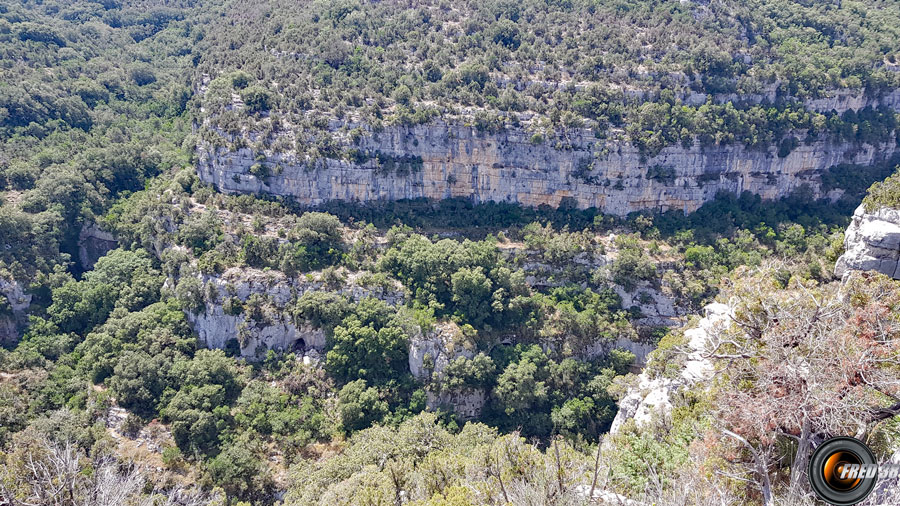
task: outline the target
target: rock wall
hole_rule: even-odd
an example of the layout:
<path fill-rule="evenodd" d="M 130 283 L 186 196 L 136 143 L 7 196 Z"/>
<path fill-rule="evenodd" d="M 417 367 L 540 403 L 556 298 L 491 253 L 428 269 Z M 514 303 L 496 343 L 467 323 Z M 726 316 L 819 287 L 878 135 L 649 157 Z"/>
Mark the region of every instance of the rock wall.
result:
<path fill-rule="evenodd" d="M 268 351 L 304 353 L 304 359 L 317 360 L 326 347 L 326 335 L 322 329 L 302 321 L 296 321 L 290 313 L 290 307 L 297 298 L 307 292 L 329 290 L 323 283 L 306 279 L 285 277 L 282 273 L 245 268 L 232 268 L 219 275 L 197 275 L 203 287 L 203 310 L 187 313 L 188 319 L 198 336 L 200 343 L 209 348 L 223 349 L 237 343 L 241 356 L 249 360 L 263 359 Z M 453 322 L 440 322 L 423 334 L 417 326 L 411 330 L 409 345 L 409 368 L 414 377 L 429 384 L 427 391 L 427 406 L 432 409 L 449 407 L 464 419 L 478 418 L 487 399 L 482 389 L 467 389 L 448 391 L 437 391 L 431 384 L 439 379 L 443 369 L 458 356 L 473 358 L 475 347 Z M 392 305 L 405 303 L 403 292 L 360 286 L 356 276 L 351 275 L 343 285 L 332 290 L 357 301 L 367 297 L 376 297 Z M 254 319 L 247 314 L 246 307 L 238 311 L 226 311 L 226 302 L 233 297 L 245 304 L 253 294 L 262 296 L 265 301 L 262 318 Z"/>
<path fill-rule="evenodd" d="M 835 267 L 835 276 L 843 279 L 854 270 L 865 271 L 874 270 L 900 280 L 900 210 L 884 208 L 871 212 L 867 212 L 864 205 L 860 205 L 855 211 L 850 225 L 845 234 L 845 252 L 838 260 Z"/>
<path fill-rule="evenodd" d="M 709 379 L 713 371 L 713 365 L 701 355 L 711 332 L 720 326 L 727 323 L 732 312 L 731 308 L 725 304 L 713 303 L 705 307 L 705 317 L 698 322 L 697 326 L 685 331 L 686 346 L 690 351 L 680 373 L 676 377 L 652 376 L 646 371 L 638 375 L 636 383 L 619 402 L 619 410 L 611 426 L 610 433 L 614 434 L 621 429 L 625 422 L 632 419 L 639 427 L 651 421 L 654 416 L 667 416 L 672 410 L 671 398 L 680 388 L 694 385 Z"/>
<path fill-rule="evenodd" d="M 842 89 L 832 91 L 825 97 L 804 100 L 804 106 L 809 109 L 821 112 L 826 112 L 835 111 L 840 114 L 852 109 L 855 111 L 867 107 L 886 107 L 895 111 L 900 111 L 900 90 L 894 90 L 879 97 L 867 97 L 865 93 L 861 90 Z"/>
<path fill-rule="evenodd" d="M 472 358 L 475 354 L 475 345 L 465 338 L 457 325 L 451 322 L 439 322 L 429 332 L 412 336 L 409 345 L 409 365 L 410 371 L 415 378 L 421 380 L 427 380 L 434 374 L 440 374 L 449 363 L 458 357 Z"/>
<path fill-rule="evenodd" d="M 17 281 L 0 278 L 0 344 L 18 342 L 22 330 L 27 323 L 27 311 L 31 304 L 32 295 L 25 292 L 25 288 Z"/>
<path fill-rule="evenodd" d="M 487 400 L 486 395 L 483 389 L 464 389 L 447 392 L 435 392 L 429 389 L 426 392 L 426 404 L 428 408 L 432 410 L 449 408 L 463 420 L 471 420 L 479 418 Z"/>
<path fill-rule="evenodd" d="M 800 101 L 806 109 L 823 113 L 834 112 L 841 114 L 849 110 L 857 111 L 866 107 L 886 107 L 900 112 L 900 90 L 893 90 L 878 96 L 867 95 L 863 89 L 837 89 L 825 92 L 825 96 L 817 98 L 807 98 Z M 710 94 L 689 90 L 677 95 L 685 105 L 700 106 L 709 101 L 721 104 L 728 102 L 758 104 L 765 102 L 770 103 L 775 103 L 781 98 L 778 93 L 779 83 L 775 82 L 767 86 L 758 93 L 724 93 Z M 647 94 L 641 90 L 625 90 L 626 97 L 632 102 L 640 103 L 648 99 Z M 689 82 L 685 80 L 684 84 L 689 86 Z"/>
<path fill-rule="evenodd" d="M 840 163 L 870 164 L 889 158 L 897 148 L 894 143 L 860 146 L 823 139 L 796 147 L 786 158 L 779 157 L 774 146 L 767 150 L 750 150 L 741 145 L 709 147 L 667 146 L 659 155 L 646 160 L 629 141 L 597 140 L 589 129 L 564 131 L 564 140 L 532 143 L 530 133 L 520 128 L 509 128 L 499 133 L 484 133 L 473 127 L 437 121 L 412 127 L 394 126 L 361 137 L 356 147 L 362 151 L 393 157 L 421 157 L 421 167 L 408 173 L 378 171 L 374 160 L 356 163 L 347 160 L 327 159 L 315 169 L 291 152 L 266 153 L 267 159 L 261 163 L 249 148 L 234 151 L 202 145 L 198 152 L 198 177 L 227 192 L 248 192 L 290 196 L 306 206 L 333 200 L 365 202 L 377 200 L 468 198 L 476 202 L 507 202 L 530 206 L 558 206 L 565 198 L 581 208 L 594 207 L 611 214 L 621 215 L 640 210 L 666 210 L 693 211 L 722 191 L 734 193 L 749 191 L 768 199 L 784 197 L 805 183 L 818 192 L 820 172 Z M 258 163 L 266 165 L 271 176 L 251 176 L 250 167 Z"/>
<path fill-rule="evenodd" d="M 485 391 L 479 388 L 441 389 L 440 384 L 444 369 L 454 360 L 459 357 L 471 358 L 475 356 L 476 344 L 464 335 L 454 322 L 439 322 L 425 333 L 416 333 L 409 338 L 409 370 L 415 378 L 426 383 L 426 404 L 429 409 L 450 408 L 460 417 L 467 420 L 479 417 L 487 399 Z"/>
<path fill-rule="evenodd" d="M 269 349 L 281 352 L 313 350 L 322 351 L 326 346 L 323 330 L 302 322 L 295 322 L 290 314 L 289 308 L 291 303 L 306 292 L 328 290 L 323 282 L 306 279 L 305 277 L 291 278 L 277 272 L 269 272 L 248 268 L 232 268 L 220 275 L 198 275 L 204 290 L 203 307 L 201 311 L 187 313 L 188 318 L 203 345 L 210 348 L 225 349 L 233 339 L 237 341 L 241 356 L 250 359 L 262 358 Z M 357 301 L 367 297 L 375 297 L 395 306 L 404 302 L 404 293 L 376 287 L 365 287 L 357 283 L 358 277 L 352 274 L 345 284 L 333 291 Z M 244 310 L 230 313 L 225 309 L 226 302 L 233 297 L 244 303 L 254 294 L 260 295 L 265 299 L 264 318 L 260 320 L 251 319 Z"/>
<path fill-rule="evenodd" d="M 644 317 L 635 320 L 636 324 L 648 326 L 663 326 L 676 327 L 681 325 L 681 318 L 687 315 L 687 308 L 678 305 L 678 301 L 673 296 L 665 294 L 655 287 L 653 283 L 646 281 L 638 281 L 634 289 L 630 292 L 617 285 L 613 285 L 614 290 L 622 299 L 622 307 L 626 309 L 636 307 Z M 661 279 L 665 271 L 660 268 L 659 278 Z"/>
<path fill-rule="evenodd" d="M 78 244 L 79 258 L 79 262 L 82 269 L 87 270 L 92 269 L 97 260 L 119 245 L 113 234 L 100 228 L 96 223 L 88 222 L 83 225 L 79 235 Z"/>

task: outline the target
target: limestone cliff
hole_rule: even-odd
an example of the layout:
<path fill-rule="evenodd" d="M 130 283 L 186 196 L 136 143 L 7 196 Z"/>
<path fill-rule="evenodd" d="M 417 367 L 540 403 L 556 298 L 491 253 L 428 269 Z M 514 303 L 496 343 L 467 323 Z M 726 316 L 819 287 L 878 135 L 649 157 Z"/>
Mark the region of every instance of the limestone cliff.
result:
<path fill-rule="evenodd" d="M 27 322 L 27 311 L 31 304 L 32 295 L 27 293 L 22 285 L 14 279 L 10 280 L 0 278 L 0 344 L 8 342 L 17 342 L 20 336 L 20 332 Z"/>
<path fill-rule="evenodd" d="M 650 371 L 645 371 L 638 375 L 635 384 L 631 386 L 619 403 L 619 410 L 611 426 L 610 433 L 615 434 L 627 420 L 633 420 L 639 427 L 651 421 L 654 416 L 667 416 L 672 410 L 672 398 L 682 387 L 690 387 L 710 378 L 713 371 L 712 364 L 702 356 L 702 352 L 713 330 L 726 323 L 732 310 L 729 306 L 719 303 L 712 303 L 705 308 L 705 316 L 694 327 L 684 331 L 686 358 L 675 374 L 657 373 Z"/>
<path fill-rule="evenodd" d="M 431 409 L 451 409 L 463 419 L 473 419 L 479 417 L 487 399 L 486 392 L 481 388 L 443 388 L 441 384 L 445 368 L 454 360 L 460 357 L 470 359 L 475 356 L 476 345 L 472 340 L 466 337 L 454 322 L 440 322 L 426 332 L 416 333 L 410 337 L 409 348 L 409 363 L 410 371 L 416 379 L 426 382 L 427 406 Z"/>
<path fill-rule="evenodd" d="M 199 338 L 205 347 L 222 349 L 236 343 L 242 356 L 249 359 L 264 357 L 268 349 L 280 352 L 293 351 L 324 350 L 326 344 L 323 330 L 302 321 L 295 321 L 290 312 L 290 303 L 306 292 L 327 290 L 324 281 L 304 277 L 292 278 L 275 271 L 263 271 L 247 268 L 232 268 L 219 275 L 197 275 L 203 290 L 203 301 L 200 310 L 186 312 L 187 316 Z M 405 298 L 400 290 L 389 290 L 382 287 L 365 287 L 360 281 L 359 276 L 351 275 L 345 283 L 334 291 L 357 301 L 367 297 L 379 298 L 393 305 L 401 304 Z M 249 314 L 243 306 L 254 294 L 264 300 L 259 314 L 255 317 Z"/>
<path fill-rule="evenodd" d="M 843 279 L 853 271 L 876 271 L 900 280 L 900 209 L 884 208 L 866 212 L 865 205 L 860 205 L 854 213 L 851 224 L 845 234 L 845 252 L 838 260 L 835 267 L 835 276 Z"/>
<path fill-rule="evenodd" d="M 236 345 L 241 357 L 251 360 L 263 359 L 269 350 L 302 354 L 305 360 L 317 360 L 326 347 L 326 336 L 323 329 L 294 317 L 290 312 L 291 303 L 306 292 L 330 290 L 358 301 L 367 297 L 376 297 L 392 305 L 402 305 L 405 301 L 403 291 L 365 286 L 358 274 L 350 274 L 341 286 L 328 287 L 321 281 L 304 277 L 292 278 L 277 272 L 243 268 L 232 268 L 219 275 L 196 275 L 204 289 L 202 307 L 186 314 L 201 344 L 210 348 L 224 349 Z M 431 409 L 449 408 L 465 419 L 478 418 L 486 399 L 483 389 L 440 390 L 437 386 L 445 367 L 457 357 L 473 358 L 475 345 L 464 337 L 456 324 L 442 321 L 424 332 L 417 325 L 409 329 L 409 370 L 416 378 L 427 383 L 427 404 Z M 263 301 L 259 311 L 248 310 L 248 303 L 253 296 Z"/>
<path fill-rule="evenodd" d="M 366 202 L 376 200 L 468 198 L 476 202 L 507 202 L 530 206 L 557 206 L 565 200 L 582 208 L 595 207 L 607 213 L 621 215 L 640 210 L 693 211 L 722 191 L 734 193 L 748 191 L 768 199 L 786 196 L 805 183 L 821 196 L 819 177 L 826 168 L 843 163 L 870 164 L 889 158 L 898 148 L 893 142 L 878 146 L 849 144 L 824 138 L 799 146 L 782 158 L 773 145 L 768 150 L 748 149 L 741 145 L 668 147 L 648 160 L 627 140 L 598 140 L 589 129 L 567 130 L 555 141 L 537 142 L 526 129 L 510 126 L 498 133 L 482 132 L 473 127 L 438 121 L 415 126 L 389 126 L 378 132 L 367 131 L 354 142 L 344 138 L 341 144 L 365 155 L 352 159 L 321 159 L 314 163 L 290 150 L 258 152 L 245 148 L 234 151 L 201 143 L 198 149 L 198 177 L 227 192 L 248 192 L 290 196 L 306 206 L 333 200 Z M 390 160 L 416 160 L 402 170 L 383 170 L 374 154 Z M 291 132 L 278 133 L 283 145 L 295 142 Z M 366 126 L 346 123 L 345 128 Z M 332 125 L 337 136 L 341 127 Z"/>

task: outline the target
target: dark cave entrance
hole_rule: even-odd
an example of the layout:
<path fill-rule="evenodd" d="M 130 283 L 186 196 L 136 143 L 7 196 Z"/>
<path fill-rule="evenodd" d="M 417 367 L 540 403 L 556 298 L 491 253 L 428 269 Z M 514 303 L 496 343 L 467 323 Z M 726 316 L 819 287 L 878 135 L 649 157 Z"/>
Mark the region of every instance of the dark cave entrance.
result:
<path fill-rule="evenodd" d="M 306 346 L 305 340 L 301 338 L 295 341 L 292 346 L 292 351 L 298 355 L 303 355 L 305 352 L 307 347 Z"/>

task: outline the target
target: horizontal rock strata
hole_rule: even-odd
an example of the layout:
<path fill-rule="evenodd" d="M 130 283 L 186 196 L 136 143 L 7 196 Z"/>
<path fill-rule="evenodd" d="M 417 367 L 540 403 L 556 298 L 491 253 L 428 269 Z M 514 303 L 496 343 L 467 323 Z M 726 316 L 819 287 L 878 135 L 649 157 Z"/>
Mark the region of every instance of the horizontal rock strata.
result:
<path fill-rule="evenodd" d="M 581 208 L 595 207 L 609 214 L 622 215 L 641 210 L 692 212 L 722 191 L 733 193 L 748 191 L 767 199 L 785 197 L 805 183 L 818 194 L 820 174 L 827 168 L 843 163 L 870 164 L 889 158 L 897 148 L 893 143 L 878 146 L 850 144 L 822 138 L 809 144 L 802 143 L 784 157 L 779 157 L 775 145 L 766 150 L 748 149 L 739 144 L 707 147 L 670 146 L 648 160 L 628 141 L 599 140 L 587 129 L 565 131 L 565 141 L 536 142 L 525 129 L 511 128 L 498 133 L 479 132 L 476 128 L 437 121 L 425 125 L 387 127 L 383 131 L 362 136 L 354 148 L 365 154 L 420 160 L 411 167 L 389 171 L 377 168 L 378 162 L 372 158 L 358 163 L 343 159 L 326 159 L 312 165 L 291 151 L 266 153 L 265 161 L 248 148 L 233 151 L 201 145 L 198 154 L 198 176 L 225 192 L 261 193 L 291 197 L 301 204 L 313 206 L 332 200 L 362 202 L 383 200 L 467 198 L 477 202 L 506 202 L 529 206 L 557 206 L 566 202 Z M 252 175 L 249 170 L 256 164 L 264 165 L 269 175 Z"/>

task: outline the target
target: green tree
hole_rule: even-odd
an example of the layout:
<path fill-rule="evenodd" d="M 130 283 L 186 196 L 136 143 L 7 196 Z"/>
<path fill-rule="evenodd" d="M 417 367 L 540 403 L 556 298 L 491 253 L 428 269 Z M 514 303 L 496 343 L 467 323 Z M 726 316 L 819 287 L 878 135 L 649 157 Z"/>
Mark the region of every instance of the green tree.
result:
<path fill-rule="evenodd" d="M 130 351 L 121 355 L 113 370 L 113 375 L 110 380 L 110 387 L 114 393 L 119 404 L 123 407 L 145 417 L 151 417 L 156 414 L 164 391 L 172 386 L 172 379 L 170 375 L 172 362 L 163 355 L 150 355 L 144 351 Z"/>
<path fill-rule="evenodd" d="M 272 98 L 270 92 L 265 88 L 259 85 L 253 85 L 246 88 L 241 91 L 241 97 L 248 111 L 252 113 L 256 113 L 269 110 L 272 105 Z"/>
<path fill-rule="evenodd" d="M 258 456 L 266 449 L 260 444 L 255 442 L 248 437 L 244 436 L 237 439 L 224 447 L 222 452 L 210 461 L 207 466 L 208 473 L 213 483 L 222 487 L 229 497 L 263 503 L 269 502 L 274 489 L 274 482 L 268 465 Z"/>
<path fill-rule="evenodd" d="M 458 312 L 462 316 L 475 327 L 482 327 L 486 319 L 490 317 L 492 312 L 491 302 L 492 288 L 491 280 L 483 272 L 481 266 L 473 268 L 461 268 L 451 276 L 452 298 Z"/>
<path fill-rule="evenodd" d="M 335 377 L 343 381 L 352 381 L 356 379 L 365 379 L 372 382 L 383 382 L 403 377 L 408 370 L 407 336 L 403 329 L 390 314 L 390 309 L 381 301 L 372 298 L 361 301 L 354 314 L 347 317 L 334 329 L 325 361 L 326 367 Z"/>
<path fill-rule="evenodd" d="M 364 378 L 346 384 L 338 393 L 339 409 L 341 424 L 345 431 L 349 432 L 365 428 L 381 420 L 389 411 L 388 403 L 382 399 L 378 390 L 373 387 L 368 387 Z"/>

